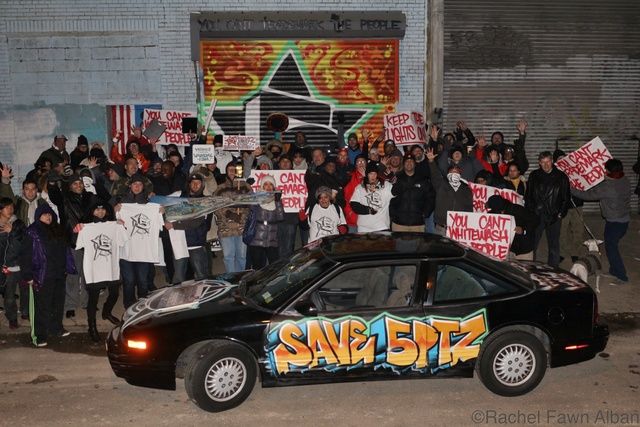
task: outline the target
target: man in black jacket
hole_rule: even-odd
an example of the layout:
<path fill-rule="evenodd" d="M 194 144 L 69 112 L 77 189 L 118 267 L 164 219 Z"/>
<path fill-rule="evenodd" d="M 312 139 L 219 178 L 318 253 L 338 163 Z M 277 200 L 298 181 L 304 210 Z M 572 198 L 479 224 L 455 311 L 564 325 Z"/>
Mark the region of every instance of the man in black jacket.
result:
<path fill-rule="evenodd" d="M 392 188 L 392 193 L 395 197 L 391 203 L 390 209 L 392 224 L 392 231 L 425 232 L 425 223 L 424 219 L 430 215 L 433 211 L 435 206 L 435 192 L 429 179 L 423 175 L 416 173 L 416 164 L 414 156 L 408 153 L 404 157 L 404 170 L 400 172 L 396 175 L 397 179 Z"/>
<path fill-rule="evenodd" d="M 530 174 L 525 195 L 525 206 L 537 215 L 540 221 L 536 231 L 534 252 L 536 250 L 543 233 L 545 231 L 548 245 L 548 264 L 554 267 L 558 267 L 560 260 L 560 234 L 562 219 L 566 216 L 570 203 L 570 188 L 568 176 L 554 166 L 552 152 L 544 151 L 538 156 L 539 168 Z"/>
<path fill-rule="evenodd" d="M 535 260 L 533 254 L 535 242 L 535 234 L 539 221 L 537 216 L 522 206 L 510 202 L 506 200 L 499 195 L 493 195 L 487 200 L 486 207 L 490 213 L 510 215 L 514 217 L 516 224 L 515 236 L 510 248 L 510 255 L 516 259 L 532 261 Z"/>

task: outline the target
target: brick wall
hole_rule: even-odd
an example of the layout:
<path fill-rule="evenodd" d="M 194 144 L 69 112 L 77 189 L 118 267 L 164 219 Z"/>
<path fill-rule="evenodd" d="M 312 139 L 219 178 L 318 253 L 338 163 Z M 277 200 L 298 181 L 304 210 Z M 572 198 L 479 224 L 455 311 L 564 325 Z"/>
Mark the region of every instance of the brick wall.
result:
<path fill-rule="evenodd" d="M 388 10 L 390 3 L 377 0 L 325 0 L 312 6 L 305 0 L 274 1 L 240 0 L 207 1 L 143 0 L 137 2 L 105 0 L 101 1 L 73 0 L 5 0 L 0 3 L 0 136 L 0 161 L 12 162 L 17 143 L 12 111 L 19 107 L 36 108 L 59 105 L 159 103 L 166 108 L 193 110 L 196 97 L 194 70 L 190 57 L 189 13 L 199 11 L 308 10 Z M 407 18 L 407 32 L 400 44 L 400 109 L 422 108 L 424 98 L 425 40 L 425 0 L 406 0 L 394 3 L 390 9 L 403 11 Z M 40 149 L 49 145 L 51 133 L 46 133 L 42 138 L 26 142 Z M 57 123 L 52 128 L 63 129 L 64 123 Z"/>

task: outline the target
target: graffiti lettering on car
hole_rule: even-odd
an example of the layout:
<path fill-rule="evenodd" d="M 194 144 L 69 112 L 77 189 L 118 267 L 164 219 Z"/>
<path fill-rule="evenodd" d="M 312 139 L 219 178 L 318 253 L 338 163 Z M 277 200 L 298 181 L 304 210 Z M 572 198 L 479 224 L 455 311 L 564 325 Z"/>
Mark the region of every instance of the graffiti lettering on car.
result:
<path fill-rule="evenodd" d="M 269 332 L 266 345 L 267 367 L 273 375 L 282 375 L 291 372 L 304 372 L 311 369 L 323 369 L 330 372 L 334 372 L 369 366 L 375 369 L 390 369 L 399 374 L 407 371 L 436 372 L 477 357 L 482 340 L 488 333 L 486 310 L 483 309 L 463 318 L 431 317 L 421 317 L 400 318 L 385 312 L 368 321 L 356 316 L 346 316 L 336 319 L 320 317 L 295 321 L 288 320 L 278 324 Z"/>

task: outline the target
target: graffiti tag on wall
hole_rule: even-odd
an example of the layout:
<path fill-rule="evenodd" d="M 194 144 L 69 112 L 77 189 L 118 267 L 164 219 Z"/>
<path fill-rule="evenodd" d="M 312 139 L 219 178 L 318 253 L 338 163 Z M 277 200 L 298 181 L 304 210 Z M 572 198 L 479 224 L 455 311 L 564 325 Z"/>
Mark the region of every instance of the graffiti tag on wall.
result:
<path fill-rule="evenodd" d="M 354 316 L 346 316 L 338 319 L 316 318 L 282 322 L 269 332 L 266 349 L 268 368 L 273 375 L 282 375 L 291 372 L 303 372 L 313 369 L 321 369 L 330 372 L 337 372 L 363 367 L 372 367 L 376 369 L 390 369 L 399 374 L 408 371 L 429 372 L 433 373 L 477 357 L 482 341 L 488 331 L 485 308 L 464 318 L 426 317 L 398 318 L 385 312 L 370 321 Z"/>

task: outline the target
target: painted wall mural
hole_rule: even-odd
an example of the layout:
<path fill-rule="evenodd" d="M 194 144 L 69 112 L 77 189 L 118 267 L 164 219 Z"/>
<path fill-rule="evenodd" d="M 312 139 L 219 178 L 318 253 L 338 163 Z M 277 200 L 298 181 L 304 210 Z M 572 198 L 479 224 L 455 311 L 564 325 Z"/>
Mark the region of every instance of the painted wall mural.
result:
<path fill-rule="evenodd" d="M 400 374 L 407 371 L 427 373 L 449 368 L 478 356 L 482 341 L 488 332 L 486 311 L 482 309 L 464 318 L 428 317 L 399 318 L 385 312 L 369 321 L 353 316 L 330 319 L 321 317 L 296 321 L 284 321 L 269 332 L 266 349 L 268 370 L 275 376 L 295 372 L 303 372 L 313 369 L 321 369 L 330 372 L 337 372 L 361 367 L 386 368 Z"/>
<path fill-rule="evenodd" d="M 366 128 L 377 134 L 382 131 L 382 119 L 385 114 L 394 111 L 399 98 L 398 60 L 398 40 L 321 40 L 273 41 L 263 40 L 231 41 L 201 41 L 202 90 L 204 102 L 199 109 L 200 119 L 204 118 L 209 103 L 214 99 L 218 100 L 211 129 L 214 133 L 251 135 L 259 138 L 263 144 L 273 138 L 273 132 L 266 127 L 266 118 L 272 112 L 283 112 L 289 116 L 289 127 L 283 136 L 286 142 L 291 142 L 296 131 L 304 131 L 310 143 L 324 143 L 336 141 L 339 126 L 346 134 Z"/>

